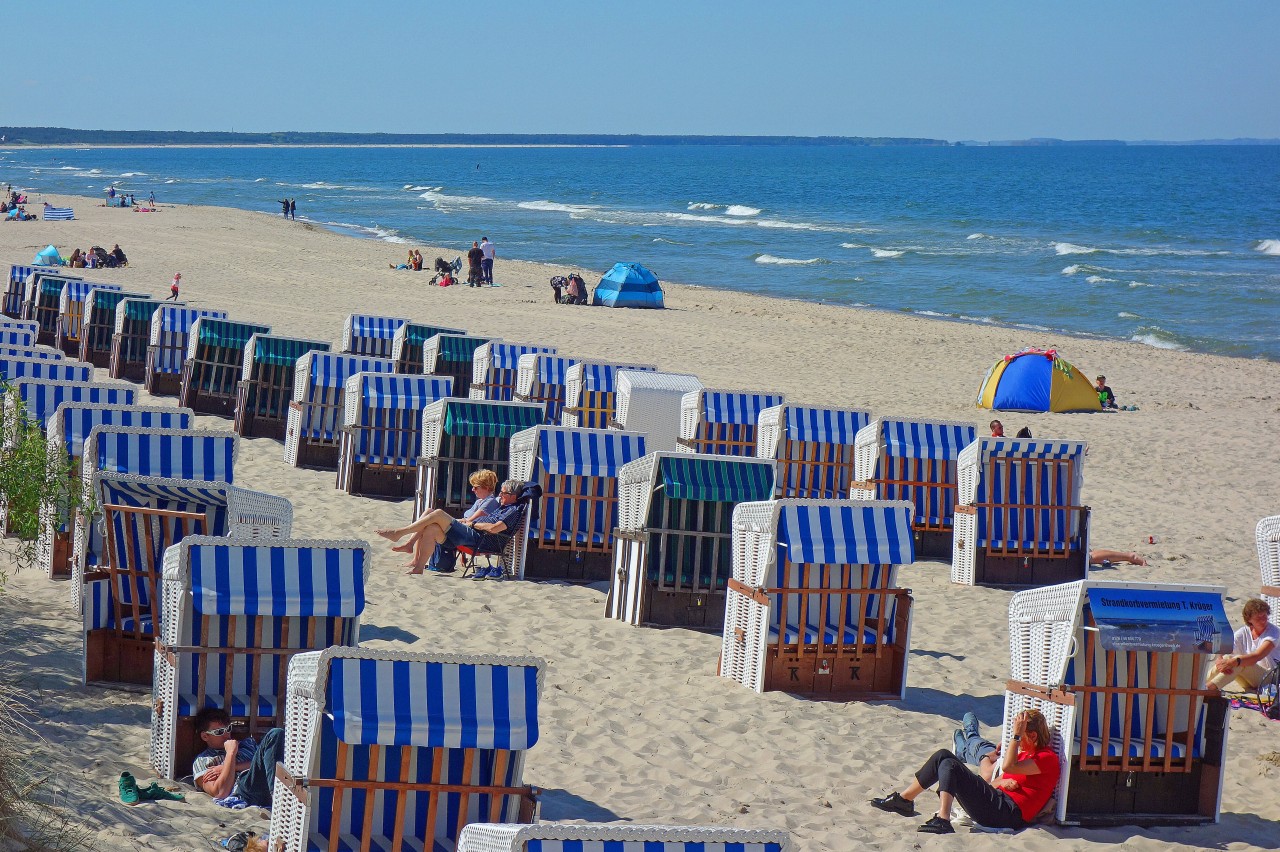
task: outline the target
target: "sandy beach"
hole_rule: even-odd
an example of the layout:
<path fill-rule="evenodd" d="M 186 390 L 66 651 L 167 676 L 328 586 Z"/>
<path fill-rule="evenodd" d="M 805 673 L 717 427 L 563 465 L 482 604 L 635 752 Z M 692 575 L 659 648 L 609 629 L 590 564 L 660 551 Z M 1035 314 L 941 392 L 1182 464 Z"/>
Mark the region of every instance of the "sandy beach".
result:
<path fill-rule="evenodd" d="M 1260 517 L 1280 513 L 1280 364 L 884 313 L 676 284 L 665 285 L 668 310 L 656 312 L 554 305 L 547 279 L 568 269 L 504 258 L 500 232 L 494 289 L 428 287 L 430 274 L 387 269 L 413 247 L 342 236 L 302 221 L 223 208 L 163 205 L 154 215 L 98 206 L 98 199 L 49 196 L 49 202 L 76 208 L 75 222 L 0 223 L 0 260 L 22 264 L 50 242 L 64 251 L 120 243 L 131 263 L 125 269 L 85 271 L 85 276 L 163 297 L 175 272 L 182 272 L 182 300 L 273 326 L 277 332 L 338 342 L 346 315 L 357 312 L 402 316 L 511 340 L 556 345 L 563 354 L 656 364 L 663 370 L 696 373 L 708 386 L 782 391 L 792 403 L 867 407 L 876 415 L 926 416 L 986 423 L 992 414 L 973 405 L 978 384 L 996 358 L 1027 346 L 1055 347 L 1089 376 L 1104 372 L 1122 403 L 1139 411 L 1089 415 L 1000 415 L 1009 433 L 1028 425 L 1036 437 L 1088 440 L 1084 493 L 1094 546 L 1143 552 L 1151 565 L 1102 571 L 1102 579 L 1220 584 L 1228 589 L 1227 615 L 1238 625 L 1240 604 L 1260 587 L 1253 529 Z M 916 599 L 906 701 L 870 703 L 816 702 L 779 693 L 757 695 L 715 676 L 720 637 L 684 630 L 637 629 L 604 619 L 603 589 L 550 583 L 470 583 L 447 576 L 406 576 L 381 542 L 371 541 L 375 553 L 361 643 L 419 650 L 531 653 L 549 662 L 541 709 L 542 740 L 530 751 L 525 780 L 543 789 L 543 819 L 708 824 L 789 829 L 797 850 L 1008 847 L 1011 841 L 987 834 L 934 839 L 915 834 L 915 823 L 870 809 L 865 801 L 903 783 L 933 749 L 948 745 L 961 714 L 972 709 L 989 731 L 1000 724 L 1008 668 L 1007 591 L 953 586 L 944 562 L 919 561 L 902 572 Z M 39 750 L 62 803 L 105 849 L 192 850 L 241 828 L 267 829 L 256 811 L 223 811 L 202 795 L 127 809 L 117 799 L 114 779 L 125 769 L 148 781 L 149 695 L 80 686 L 80 624 L 67 585 L 29 571 L 10 576 L 0 606 L 0 673 L 29 692 Z M 1232 715 L 1221 824 L 1189 829 L 1028 830 L 1013 842 L 1021 848 L 1192 848 L 1275 849 L 1280 808 L 1280 727 L 1247 710 Z M 291 499 L 297 538 L 374 539 L 373 529 L 407 521 L 412 505 L 350 497 L 334 489 L 333 474 L 289 468 L 277 441 L 241 440 L 236 483 Z M 426 260 L 463 254 L 466 246 L 422 246 Z M 202 428 L 230 428 L 229 421 L 200 417 Z M 930 814 L 938 801 L 927 793 L 917 807 Z M 604 270 L 580 270 L 592 286 Z"/>

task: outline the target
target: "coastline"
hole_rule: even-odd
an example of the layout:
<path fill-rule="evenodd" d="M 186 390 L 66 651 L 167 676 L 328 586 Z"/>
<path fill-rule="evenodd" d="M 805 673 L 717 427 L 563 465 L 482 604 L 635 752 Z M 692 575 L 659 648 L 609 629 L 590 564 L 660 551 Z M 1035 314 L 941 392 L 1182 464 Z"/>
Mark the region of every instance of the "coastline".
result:
<path fill-rule="evenodd" d="M 1147 554 L 1152 568 L 1122 567 L 1101 573 L 1104 579 L 1222 584 L 1228 588 L 1228 616 L 1237 624 L 1240 603 L 1260 586 L 1252 529 L 1259 518 L 1279 512 L 1280 363 L 1159 348 L 1146 345 L 751 294 L 699 285 L 668 284 L 666 312 L 555 306 L 546 279 L 568 268 L 498 256 L 495 290 L 426 287 L 430 274 L 389 270 L 411 246 L 340 234 L 319 225 L 231 208 L 163 205 L 155 215 L 97 206 L 99 199 L 54 195 L 53 204 L 76 207 L 77 221 L 0 224 L 0 256 L 21 264 L 50 242 L 63 249 L 120 243 L 131 259 L 127 269 L 85 271 L 85 276 L 164 297 L 174 271 L 183 272 L 183 301 L 271 324 L 279 332 L 337 341 L 345 315 L 355 311 L 410 317 L 513 340 L 554 344 L 565 354 L 654 363 L 664 370 L 697 373 L 708 386 L 784 391 L 789 402 L 866 407 L 875 415 L 923 416 L 985 423 L 993 415 L 972 405 L 979 383 L 994 360 L 1027 346 L 1053 346 L 1089 376 L 1103 372 L 1131 412 L 1089 415 L 999 414 L 1007 426 L 1030 426 L 1036 436 L 1090 441 L 1084 497 L 1093 510 L 1092 543 Z M 535 583 L 477 584 L 404 576 L 384 548 L 375 544 L 364 630 L 368 643 L 470 651 L 519 650 L 548 658 L 540 744 L 531 751 L 526 780 L 547 790 L 543 817 L 789 828 L 797 850 L 845 850 L 856 844 L 888 849 L 912 845 L 902 823 L 867 809 L 864 801 L 904 779 L 933 748 L 946 746 L 959 713 L 974 708 L 986 728 L 999 725 L 1008 659 L 1005 591 L 951 586 L 945 562 L 921 561 L 903 570 L 916 607 L 906 701 L 838 704 L 750 693 L 714 676 L 720 637 L 688 631 L 636 629 L 605 620 L 599 589 Z M 0 662 L 29 683 L 48 757 L 68 801 L 107 848 L 192 849 L 214 834 L 266 823 L 216 808 L 203 797 L 129 810 L 114 800 L 113 779 L 123 768 L 147 779 L 148 697 L 79 686 L 79 633 L 65 585 L 26 572 L 10 579 L 0 614 L 13 628 L 0 650 Z M 1278 771 L 1261 756 L 1280 751 L 1280 732 L 1255 713 L 1232 716 L 1222 824 L 1191 829 L 1032 830 L 1019 839 L 1026 848 L 1097 848 L 1123 843 L 1134 849 L 1272 846 L 1280 799 L 1255 795 L 1259 780 Z M 288 469 L 276 441 L 242 440 L 237 480 L 294 501 L 296 537 L 371 539 L 373 528 L 404 521 L 410 505 L 349 497 L 333 489 L 331 473 Z M 1001 840 L 971 834 L 967 847 L 1004 849 Z M 428 260 L 460 250 L 415 244 Z M 201 417 L 201 427 L 229 429 L 227 421 Z M 592 285 L 604 270 L 579 270 Z"/>

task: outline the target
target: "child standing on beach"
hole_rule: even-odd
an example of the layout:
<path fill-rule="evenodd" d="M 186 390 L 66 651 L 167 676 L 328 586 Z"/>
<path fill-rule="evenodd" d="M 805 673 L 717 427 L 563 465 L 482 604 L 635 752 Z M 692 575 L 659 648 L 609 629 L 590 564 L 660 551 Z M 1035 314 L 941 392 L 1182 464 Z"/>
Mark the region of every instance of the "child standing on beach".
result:
<path fill-rule="evenodd" d="M 165 301 L 171 300 L 176 302 L 178 300 L 181 276 L 181 273 L 175 273 L 171 286 L 171 294 Z"/>

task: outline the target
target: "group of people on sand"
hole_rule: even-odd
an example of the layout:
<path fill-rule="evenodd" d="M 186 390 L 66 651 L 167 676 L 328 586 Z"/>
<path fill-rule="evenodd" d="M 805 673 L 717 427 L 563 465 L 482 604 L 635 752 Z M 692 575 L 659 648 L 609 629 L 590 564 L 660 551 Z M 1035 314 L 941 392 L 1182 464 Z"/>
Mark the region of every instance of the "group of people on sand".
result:
<path fill-rule="evenodd" d="M 496 256 L 495 244 L 486 236 L 479 241 L 473 241 L 472 247 L 467 253 L 468 273 L 466 282 L 469 287 L 494 286 L 493 267 Z M 433 267 L 435 274 L 431 283 L 444 287 L 457 283 L 454 277 L 455 272 L 460 270 L 460 260 L 452 264 L 437 256 Z M 398 264 L 389 264 L 389 268 L 399 270 L 421 271 L 424 267 L 424 262 L 421 252 L 416 249 L 411 249 L 405 262 Z"/>
<path fill-rule="evenodd" d="M 64 263 L 71 268 L 115 268 L 128 266 L 128 258 L 118 244 L 114 244 L 113 249 L 109 252 L 100 246 L 93 246 L 87 251 L 76 248 Z"/>
<path fill-rule="evenodd" d="M 27 212 L 24 205 L 28 202 L 26 196 L 11 188 L 7 190 L 4 200 L 0 200 L 0 212 L 4 217 L 6 221 L 32 221 L 36 219 L 34 215 Z"/>

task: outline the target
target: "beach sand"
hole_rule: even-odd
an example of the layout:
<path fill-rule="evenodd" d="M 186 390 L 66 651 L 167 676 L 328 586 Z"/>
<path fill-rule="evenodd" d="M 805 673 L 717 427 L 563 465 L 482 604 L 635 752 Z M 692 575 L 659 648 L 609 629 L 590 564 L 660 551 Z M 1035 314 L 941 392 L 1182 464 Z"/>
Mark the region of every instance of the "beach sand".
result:
<path fill-rule="evenodd" d="M 876 415 L 926 416 L 986 423 L 992 414 L 972 405 L 979 382 L 995 359 L 1026 346 L 1055 346 L 1089 376 L 1104 372 L 1121 401 L 1139 411 L 1092 415 L 1001 415 L 1009 434 L 1026 424 L 1038 438 L 1086 439 L 1085 502 L 1093 508 L 1093 545 L 1145 553 L 1149 568 L 1124 566 L 1095 575 L 1106 579 L 1223 584 L 1228 590 L 1228 614 L 1238 625 L 1240 603 L 1260 587 L 1253 528 L 1261 517 L 1280 512 L 1280 365 L 735 293 L 668 284 L 666 311 L 604 310 L 553 305 L 547 279 L 567 269 L 505 259 L 498 233 L 497 289 L 428 288 L 429 274 L 392 270 L 410 246 L 355 239 L 275 216 L 218 208 L 163 205 L 154 215 L 99 207 L 96 199 L 54 197 L 53 204 L 76 207 L 77 221 L 0 224 L 0 259 L 23 264 L 49 242 L 64 250 L 120 243 L 131 259 L 128 269 L 86 271 L 86 276 L 164 297 L 174 272 L 182 272 L 182 299 L 305 337 L 339 341 L 343 320 L 353 311 L 407 317 L 515 340 L 553 344 L 566 354 L 659 364 L 660 369 L 696 373 L 709 386 L 783 391 L 791 402 L 868 407 Z M 960 715 L 972 708 L 988 730 L 1000 724 L 1008 668 L 1007 591 L 951 585 L 947 563 L 922 561 L 904 569 L 901 582 L 916 595 L 907 698 L 899 703 L 818 702 L 776 693 L 758 695 L 715 676 L 720 637 L 684 630 L 637 629 L 604 619 L 602 589 L 546 583 L 471 583 L 448 576 L 408 577 L 377 540 L 361 637 L 365 644 L 421 650 L 528 653 L 548 660 L 537 745 L 530 751 L 524 780 L 544 789 L 542 818 L 787 828 L 799 849 L 1008 847 L 1009 840 L 983 835 L 937 840 L 914 834 L 915 822 L 872 810 L 865 801 L 903 783 L 933 749 L 948 746 Z M 123 769 L 148 780 L 149 696 L 80 686 L 80 627 L 66 585 L 27 571 L 10 578 L 0 608 L 0 671 L 28 691 L 51 786 L 103 849 L 194 850 L 239 828 L 267 829 L 257 812 L 222 811 L 205 797 L 126 808 L 117 801 L 115 779 Z M 1232 718 L 1221 824 L 1200 828 L 1033 829 L 1015 841 L 1021 848 L 1112 847 L 1275 848 L 1280 727 L 1249 711 Z M 373 539 L 373 529 L 406 521 L 411 504 L 353 498 L 333 489 L 334 474 L 289 468 L 277 441 L 242 440 L 237 483 L 292 499 L 296 537 Z M 427 262 L 465 249 L 421 246 Z M 917 809 L 930 814 L 938 800 L 926 793 Z M 229 428 L 229 421 L 201 417 L 202 427 Z M 602 270 L 582 271 L 592 285 Z"/>

